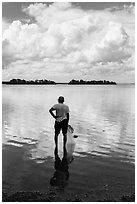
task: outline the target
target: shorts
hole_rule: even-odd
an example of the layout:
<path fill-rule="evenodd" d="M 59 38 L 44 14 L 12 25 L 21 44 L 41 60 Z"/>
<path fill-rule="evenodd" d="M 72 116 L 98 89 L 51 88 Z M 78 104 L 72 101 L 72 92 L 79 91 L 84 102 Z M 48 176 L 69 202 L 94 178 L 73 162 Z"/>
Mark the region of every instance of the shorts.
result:
<path fill-rule="evenodd" d="M 55 125 L 54 126 L 55 130 L 55 134 L 59 135 L 57 134 L 59 134 L 61 129 L 62 129 L 62 133 L 65 134 L 67 133 L 68 124 L 68 120 L 66 119 L 62 120 L 64 121 L 59 122 L 55 121 Z"/>

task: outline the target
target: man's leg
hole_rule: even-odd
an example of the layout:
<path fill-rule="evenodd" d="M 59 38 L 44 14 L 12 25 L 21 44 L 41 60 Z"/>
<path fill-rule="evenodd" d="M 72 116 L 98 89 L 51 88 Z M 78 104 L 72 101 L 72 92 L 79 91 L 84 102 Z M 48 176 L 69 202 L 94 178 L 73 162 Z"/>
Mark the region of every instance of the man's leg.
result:
<path fill-rule="evenodd" d="M 67 133 L 63 133 L 64 139 L 63 137 L 64 147 L 66 146 L 67 138 Z"/>
<path fill-rule="evenodd" d="M 64 120 L 62 126 L 62 130 L 64 138 L 63 141 L 64 139 L 64 146 L 66 146 L 67 138 L 67 133 L 68 125 L 68 121 L 66 120 Z"/>
<path fill-rule="evenodd" d="M 58 135 L 60 134 L 55 133 L 54 139 L 55 143 L 55 148 L 58 148 Z"/>
<path fill-rule="evenodd" d="M 60 124 L 57 122 L 55 122 L 55 134 L 54 138 L 55 144 L 55 148 L 59 149 L 58 148 L 58 136 L 60 133 Z"/>

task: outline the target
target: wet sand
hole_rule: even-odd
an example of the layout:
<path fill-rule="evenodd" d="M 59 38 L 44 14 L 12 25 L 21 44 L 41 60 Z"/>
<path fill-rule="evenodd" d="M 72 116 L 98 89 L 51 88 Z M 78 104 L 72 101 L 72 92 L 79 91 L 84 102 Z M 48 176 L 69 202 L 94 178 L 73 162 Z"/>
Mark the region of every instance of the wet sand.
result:
<path fill-rule="evenodd" d="M 63 185 L 51 185 L 50 182 L 51 179 L 55 173 L 55 164 L 53 158 L 48 158 L 43 164 L 38 164 L 34 161 L 26 160 L 23 156 L 25 150 L 17 148 L 8 147 L 3 150 L 3 201 L 43 201 L 47 201 L 51 202 L 56 201 L 60 202 L 62 201 L 66 202 L 73 201 L 87 201 L 91 202 L 104 201 L 134 201 L 135 197 L 134 193 L 135 191 L 135 169 L 134 164 L 120 161 L 114 158 L 97 156 L 92 156 L 85 153 L 85 157 L 79 157 L 75 156 L 71 164 L 68 165 L 69 179 L 63 180 Z M 61 177 L 65 174 L 61 172 Z M 7 173 L 10 172 L 10 175 Z"/>
<path fill-rule="evenodd" d="M 115 197 L 115 198 L 110 194 L 105 194 L 101 196 L 99 191 L 94 194 L 93 193 L 77 194 L 61 194 L 53 190 L 54 191 L 49 191 L 48 193 L 32 192 L 18 192 L 12 195 L 8 196 L 7 194 L 3 193 L 3 202 L 135 202 L 135 196 L 134 192 L 132 195 L 123 195 L 122 197 L 118 198 Z M 100 199 L 98 198 L 101 197 Z"/>

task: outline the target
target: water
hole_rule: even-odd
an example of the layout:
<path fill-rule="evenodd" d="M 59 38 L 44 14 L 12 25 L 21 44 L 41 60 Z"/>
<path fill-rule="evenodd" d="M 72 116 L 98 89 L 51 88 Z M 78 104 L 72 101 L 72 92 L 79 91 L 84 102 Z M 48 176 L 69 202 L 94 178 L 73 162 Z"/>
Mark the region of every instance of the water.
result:
<path fill-rule="evenodd" d="M 65 98 L 65 103 L 69 105 L 70 109 L 70 124 L 75 128 L 75 133 L 79 137 L 70 142 L 69 148 L 74 157 L 74 161 L 69 166 L 71 177 L 66 188 L 69 191 L 77 191 L 85 189 L 89 189 L 92 178 L 92 186 L 98 186 L 96 183 L 98 175 L 96 175 L 93 167 L 107 167 L 110 163 L 113 169 L 119 166 L 123 176 L 123 171 L 127 173 L 123 179 L 121 185 L 125 186 L 125 180 L 128 174 L 129 166 L 134 172 L 135 150 L 135 104 L 134 94 L 135 88 L 133 85 L 101 86 L 100 85 L 94 86 L 84 86 L 80 85 L 76 86 L 61 85 L 35 86 L 20 85 L 20 86 L 12 85 L 14 86 L 3 86 L 2 100 L 3 104 L 2 108 L 3 136 L 2 134 L 3 152 L 3 188 L 15 191 L 20 190 L 36 190 L 45 191 L 49 186 L 49 181 L 54 173 L 54 143 L 53 139 L 54 133 L 54 120 L 51 116 L 48 111 L 57 101 L 58 96 L 63 95 Z M 63 157 L 62 148 L 62 133 L 59 138 L 59 155 Z M 95 174 L 96 176 L 96 181 L 93 182 Z M 82 165 L 87 166 L 86 170 Z M 126 163 L 126 166 L 121 166 Z"/>

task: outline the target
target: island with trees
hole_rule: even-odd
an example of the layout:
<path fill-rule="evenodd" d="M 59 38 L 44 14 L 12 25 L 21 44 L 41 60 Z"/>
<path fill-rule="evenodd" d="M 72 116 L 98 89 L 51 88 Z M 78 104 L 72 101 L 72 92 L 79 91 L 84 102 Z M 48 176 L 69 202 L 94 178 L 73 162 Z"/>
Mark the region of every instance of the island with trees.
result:
<path fill-rule="evenodd" d="M 87 81 L 80 79 L 82 80 L 77 80 L 73 79 L 68 83 L 57 83 L 54 81 L 49 80 L 45 79 L 37 80 L 39 79 L 32 81 L 34 80 L 30 80 L 28 81 L 24 79 L 12 79 L 9 81 L 2 81 L 2 84 L 11 85 L 17 85 L 15 84 L 24 85 L 53 85 L 60 84 L 75 85 L 116 85 L 116 82 L 104 80 L 95 80 Z"/>
<path fill-rule="evenodd" d="M 31 80 L 27 81 L 23 79 L 13 79 L 9 81 L 3 81 L 2 84 L 12 84 L 10 85 L 14 84 L 12 85 L 16 84 L 27 85 L 44 85 L 53 84 L 57 84 L 53 81 L 44 79 L 45 80 L 41 79 L 43 80 L 33 80 L 35 81 Z"/>
<path fill-rule="evenodd" d="M 93 80 L 89 81 L 85 81 L 81 79 L 82 80 L 75 80 L 73 79 L 67 84 L 71 85 L 75 85 L 79 84 L 84 85 L 91 85 L 89 84 L 94 85 L 107 85 L 105 84 L 109 85 L 107 84 L 112 85 L 116 85 L 116 82 L 104 80 L 98 80 L 100 81 Z"/>

